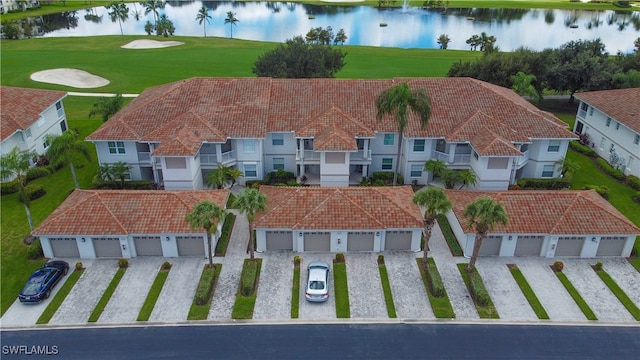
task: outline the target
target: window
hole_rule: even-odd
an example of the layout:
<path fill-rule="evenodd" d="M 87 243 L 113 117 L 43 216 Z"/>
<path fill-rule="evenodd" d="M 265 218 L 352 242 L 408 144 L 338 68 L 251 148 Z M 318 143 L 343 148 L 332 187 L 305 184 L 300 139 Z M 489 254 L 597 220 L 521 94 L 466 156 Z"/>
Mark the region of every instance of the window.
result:
<path fill-rule="evenodd" d="M 588 104 L 583 102 L 581 105 L 581 110 L 587 111 L 589 106 L 588 105 Z"/>
<path fill-rule="evenodd" d="M 246 153 L 254 153 L 256 150 L 256 140 L 250 139 L 248 139 L 243 141 L 243 151 Z"/>
<path fill-rule="evenodd" d="M 479 157 L 478 153 L 474 151 L 473 154 L 475 160 L 478 160 L 479 158 Z"/>
<path fill-rule="evenodd" d="M 413 151 L 416 152 L 424 152 L 425 148 L 425 140 L 423 139 L 415 139 L 414 142 Z"/>
<path fill-rule="evenodd" d="M 594 109 L 592 106 L 589 110 L 589 115 L 592 116 L 593 116 L 594 110 Z"/>
<path fill-rule="evenodd" d="M 61 131 L 64 132 L 67 130 L 67 125 L 64 120 L 59 123 L 60 125 Z"/>
<path fill-rule="evenodd" d="M 547 151 L 550 152 L 558 152 L 560 147 L 560 140 L 550 140 L 549 143 Z"/>
<path fill-rule="evenodd" d="M 391 133 L 385 133 L 384 136 L 384 142 L 383 142 L 385 146 L 394 146 L 395 134 Z"/>
<path fill-rule="evenodd" d="M 327 152 L 325 156 L 325 163 L 330 164 L 344 164 L 346 160 L 345 153 L 339 152 Z"/>
<path fill-rule="evenodd" d="M 166 168 L 169 169 L 185 169 L 187 168 L 186 163 L 186 159 L 184 158 L 177 158 L 167 157 L 166 159 L 165 157 Z"/>
<path fill-rule="evenodd" d="M 620 123 L 616 122 L 616 126 L 615 129 L 618 130 L 619 130 L 620 126 Z"/>
<path fill-rule="evenodd" d="M 244 177 L 249 178 L 253 178 L 257 177 L 257 165 L 255 164 L 244 164 Z"/>
<path fill-rule="evenodd" d="M 422 177 L 422 175 L 423 165 L 411 165 L 411 171 L 410 176 L 413 177 Z"/>
<path fill-rule="evenodd" d="M 540 177 L 545 178 L 549 178 L 553 177 L 554 173 L 554 165 L 544 165 L 543 167 L 542 176 Z"/>
<path fill-rule="evenodd" d="M 634 144 L 636 144 L 636 145 L 640 144 L 640 135 L 638 134 L 636 134 L 634 140 Z"/>
<path fill-rule="evenodd" d="M 32 136 L 32 134 L 30 128 L 29 128 L 25 130 L 25 135 L 27 139 L 31 138 Z"/>
<path fill-rule="evenodd" d="M 606 122 L 606 127 L 610 127 L 611 122 L 611 118 L 607 117 Z"/>
<path fill-rule="evenodd" d="M 63 110 L 61 102 L 57 102 L 55 105 L 57 111 L 58 117 L 62 117 L 64 113 Z"/>
<path fill-rule="evenodd" d="M 282 134 L 272 134 L 272 145 L 275 146 L 280 146 L 284 145 L 284 135 Z"/>
<path fill-rule="evenodd" d="M 488 159 L 487 169 L 507 169 L 509 164 L 509 158 L 503 157 L 492 157 Z"/>
<path fill-rule="evenodd" d="M 125 150 L 124 143 L 119 141 L 109 141 L 108 143 L 109 153 L 112 154 L 125 154 Z"/>
<path fill-rule="evenodd" d="M 383 158 L 382 161 L 382 165 L 381 169 L 384 170 L 392 170 L 393 168 L 393 158 Z"/>
<path fill-rule="evenodd" d="M 284 158 L 273 158 L 273 170 L 285 169 L 284 168 Z"/>

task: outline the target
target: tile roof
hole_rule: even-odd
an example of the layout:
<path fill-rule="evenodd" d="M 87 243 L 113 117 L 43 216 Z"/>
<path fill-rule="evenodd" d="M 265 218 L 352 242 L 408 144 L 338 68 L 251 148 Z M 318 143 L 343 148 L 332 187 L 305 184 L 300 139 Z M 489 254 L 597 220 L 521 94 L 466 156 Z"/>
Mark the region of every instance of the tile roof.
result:
<path fill-rule="evenodd" d="M 410 113 L 404 136 L 428 138 L 450 138 L 460 142 L 470 142 L 472 133 L 463 130 L 465 123 L 481 129 L 481 124 L 501 138 L 501 142 L 513 148 L 500 155 L 512 154 L 515 149 L 510 143 L 527 142 L 537 138 L 570 139 L 576 138 L 564 123 L 551 114 L 540 110 L 510 90 L 470 78 L 333 79 L 212 78 L 193 78 L 147 89 L 86 139 L 91 140 L 133 140 L 153 142 L 163 142 L 182 124 L 190 121 L 188 125 L 199 138 L 214 142 L 224 142 L 222 138 L 264 138 L 267 132 L 295 132 L 296 137 L 315 136 L 333 122 L 355 137 L 373 137 L 376 132 L 396 132 L 398 127 L 390 115 L 377 122 L 375 101 L 381 92 L 399 82 L 406 82 L 413 88 L 424 88 L 431 98 L 432 114 L 427 127 L 421 127 L 418 117 Z M 501 146 L 491 151 L 503 151 Z"/>
<path fill-rule="evenodd" d="M 499 225 L 494 229 L 493 233 L 572 235 L 601 235 L 610 234 L 631 235 L 640 234 L 640 229 L 604 199 L 593 190 L 581 190 L 575 191 L 569 190 L 541 191 L 535 190 L 498 191 L 444 190 L 453 205 L 453 212 L 467 233 L 475 232 L 467 226 L 467 222 L 463 215 L 464 207 L 470 203 L 481 197 L 490 197 L 504 206 L 508 219 L 507 226 Z"/>
<path fill-rule="evenodd" d="M 350 230 L 417 228 L 422 228 L 423 220 L 420 208 L 412 202 L 413 192 L 410 186 L 381 187 L 286 187 L 261 186 L 260 190 L 267 195 L 267 211 L 257 216 L 253 227 L 260 228 L 305 230 Z"/>
<path fill-rule="evenodd" d="M 19 130 L 25 130 L 39 119 L 42 112 L 64 98 L 68 94 L 63 91 L 58 91 L 35 89 L 0 86 L 0 140 L 5 140 L 14 133 Z"/>
<path fill-rule="evenodd" d="M 628 89 L 620 89 L 599 91 L 576 93 L 575 97 L 600 110 L 610 117 L 630 128 L 634 131 L 640 133 L 640 88 L 630 88 Z"/>
<path fill-rule="evenodd" d="M 33 235 L 89 235 L 159 234 L 184 233 L 203 233 L 201 229 L 192 229 L 185 220 L 186 214 L 190 212 L 195 204 L 204 200 L 208 200 L 224 208 L 229 195 L 229 190 L 185 190 L 181 191 L 133 190 L 75 190 L 42 224 L 33 231 Z"/>
<path fill-rule="evenodd" d="M 357 151 L 357 144 L 354 136 L 341 128 L 339 124 L 333 123 L 333 124 L 326 126 L 325 129 L 315 136 L 314 143 L 314 151 Z"/>

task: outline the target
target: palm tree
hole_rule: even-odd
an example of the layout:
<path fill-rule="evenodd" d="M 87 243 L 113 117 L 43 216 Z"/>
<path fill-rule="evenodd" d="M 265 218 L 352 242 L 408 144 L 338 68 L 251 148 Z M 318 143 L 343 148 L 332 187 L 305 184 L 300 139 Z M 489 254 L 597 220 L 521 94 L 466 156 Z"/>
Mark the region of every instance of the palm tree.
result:
<path fill-rule="evenodd" d="M 123 35 L 122 22 L 128 19 L 129 10 L 125 3 L 121 3 L 113 2 L 105 8 L 109 10 L 108 14 L 112 22 L 118 21 L 120 26 L 121 32 L 122 37 Z"/>
<path fill-rule="evenodd" d="M 23 203 L 27 217 L 28 222 L 31 230 L 35 229 L 30 210 L 29 200 L 25 193 L 24 188 L 26 181 L 26 175 L 30 168 L 30 161 L 38 156 L 36 152 L 22 152 L 17 146 L 0 158 L 0 178 L 3 180 L 14 178 L 16 178 L 18 183 L 20 196 L 24 199 Z M 39 167 L 32 171 L 47 173 L 50 172 L 43 167 Z"/>
<path fill-rule="evenodd" d="M 120 161 L 115 163 L 111 166 L 111 167 L 110 171 L 114 181 L 117 179 L 121 180 L 120 181 L 120 188 L 124 190 L 124 184 L 126 179 L 129 175 L 130 168 L 129 167 L 127 163 Z"/>
<path fill-rule="evenodd" d="M 408 121 L 407 116 L 407 109 L 410 108 L 415 114 L 419 116 L 421 127 L 426 127 L 431 114 L 431 106 L 429 97 L 424 89 L 420 89 L 412 91 L 406 82 L 397 85 L 383 91 L 376 100 L 377 116 L 377 120 L 381 121 L 385 115 L 392 115 L 398 126 L 399 138 L 398 150 L 394 172 L 393 185 L 396 186 L 398 169 L 400 162 L 400 158 L 402 149 L 403 133 Z"/>
<path fill-rule="evenodd" d="M 200 25 L 204 23 L 203 27 L 204 33 L 204 37 L 206 37 L 206 25 L 210 23 L 210 19 L 212 18 L 208 13 L 208 9 L 203 5 L 199 10 L 196 19 Z"/>
<path fill-rule="evenodd" d="M 256 189 L 246 189 L 237 196 L 233 204 L 233 208 L 239 209 L 240 213 L 245 214 L 247 217 L 249 224 L 249 240 L 250 258 L 254 259 L 253 229 L 253 223 L 256 213 L 262 211 L 266 211 L 266 206 L 267 198 L 265 194 Z"/>
<path fill-rule="evenodd" d="M 231 182 L 231 188 L 234 186 L 238 179 L 244 176 L 243 172 L 237 168 L 228 168 L 227 172 L 227 176 L 228 178 Z"/>
<path fill-rule="evenodd" d="M 466 186 L 467 188 L 471 185 L 476 185 L 477 181 L 477 179 L 476 175 L 474 171 L 470 169 L 465 169 L 458 172 L 457 175 L 458 180 L 462 183 L 459 189 L 461 189 Z"/>
<path fill-rule="evenodd" d="M 230 24 L 231 34 L 231 36 L 229 37 L 233 38 L 233 26 L 237 26 L 237 23 L 240 21 L 236 18 L 235 17 L 235 13 L 234 13 L 230 11 L 228 13 L 227 11 L 227 16 L 225 19 L 225 24 Z"/>
<path fill-rule="evenodd" d="M 452 205 L 441 188 L 434 187 L 429 187 L 424 190 L 418 191 L 413 198 L 413 202 L 418 205 L 423 207 L 425 209 L 424 216 L 424 238 L 425 242 L 424 247 L 424 254 L 423 261 L 426 269 L 429 242 L 434 224 L 438 215 L 447 213 L 451 209 Z"/>
<path fill-rule="evenodd" d="M 73 157 L 77 154 L 81 155 L 88 160 L 91 159 L 89 147 L 85 141 L 79 138 L 79 135 L 76 131 L 68 130 L 60 135 L 52 134 L 45 135 L 45 140 L 49 145 L 46 152 L 47 157 L 52 164 L 59 163 L 67 163 L 71 171 L 74 182 L 76 188 L 80 188 L 80 186 L 75 172 L 75 168 L 73 162 Z"/>
<path fill-rule="evenodd" d="M 489 231 L 493 230 L 498 223 L 506 225 L 508 221 L 506 213 L 502 205 L 495 202 L 490 197 L 483 197 L 467 205 L 463 212 L 463 216 L 468 220 L 468 226 L 474 228 L 476 233 L 473 251 L 467 270 L 469 272 L 473 271 L 482 242 Z"/>
<path fill-rule="evenodd" d="M 208 252 L 209 266 L 213 266 L 212 259 L 213 255 L 212 246 L 212 232 L 217 232 L 217 228 L 220 221 L 226 214 L 225 210 L 210 201 L 204 201 L 196 204 L 191 212 L 186 215 L 186 221 L 190 224 L 193 229 L 204 228 L 206 232 L 207 236 Z"/>
<path fill-rule="evenodd" d="M 164 7 L 163 1 L 159 0 L 149 0 L 142 3 L 145 7 L 145 15 L 150 14 L 148 13 L 153 13 L 155 24 L 154 26 L 157 27 L 159 12 L 158 10 Z"/>
<path fill-rule="evenodd" d="M 540 101 L 540 94 L 533 84 L 537 80 L 534 75 L 528 75 L 523 72 L 519 71 L 514 75 L 510 77 L 512 84 L 512 90 L 518 94 L 524 96 L 528 96 L 536 103 Z"/>
<path fill-rule="evenodd" d="M 440 43 L 440 48 L 444 50 L 448 49 L 448 45 L 451 40 L 448 36 L 447 34 L 442 34 L 438 37 L 437 42 L 439 45 Z"/>
<path fill-rule="evenodd" d="M 206 182 L 208 186 L 216 189 L 220 189 L 224 188 L 224 185 L 227 179 L 228 170 L 229 168 L 223 165 L 208 173 L 206 177 Z"/>
<path fill-rule="evenodd" d="M 434 176 L 438 177 L 445 173 L 446 170 L 448 170 L 445 163 L 441 160 L 438 160 L 432 159 L 425 162 L 424 169 L 425 170 L 432 173 Z"/>

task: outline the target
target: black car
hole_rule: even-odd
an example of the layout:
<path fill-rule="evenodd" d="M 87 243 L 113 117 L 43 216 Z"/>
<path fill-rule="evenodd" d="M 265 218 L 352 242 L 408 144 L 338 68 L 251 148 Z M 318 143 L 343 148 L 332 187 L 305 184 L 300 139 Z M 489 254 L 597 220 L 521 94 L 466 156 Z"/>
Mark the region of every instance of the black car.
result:
<path fill-rule="evenodd" d="M 38 303 L 49 297 L 52 290 L 62 277 L 68 273 L 69 265 L 67 262 L 58 260 L 48 262 L 32 274 L 20 293 L 18 297 L 21 303 Z"/>

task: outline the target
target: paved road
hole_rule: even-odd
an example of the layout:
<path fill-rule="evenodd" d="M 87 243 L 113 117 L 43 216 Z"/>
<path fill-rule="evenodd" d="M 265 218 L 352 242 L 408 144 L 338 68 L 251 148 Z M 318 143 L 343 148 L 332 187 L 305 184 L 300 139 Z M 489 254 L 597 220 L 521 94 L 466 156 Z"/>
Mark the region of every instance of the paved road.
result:
<path fill-rule="evenodd" d="M 1 331 L 2 359 L 25 359 L 52 358 L 48 355 L 40 356 L 26 355 L 27 351 L 33 353 L 33 346 L 48 346 L 47 350 L 54 351 L 64 359 L 303 359 L 539 359 L 636 359 L 640 349 L 640 338 L 637 327 L 567 326 L 460 324 L 378 324 L 267 325 L 242 325 L 142 327 Z M 20 355 L 9 355 L 10 351 L 23 353 Z"/>

